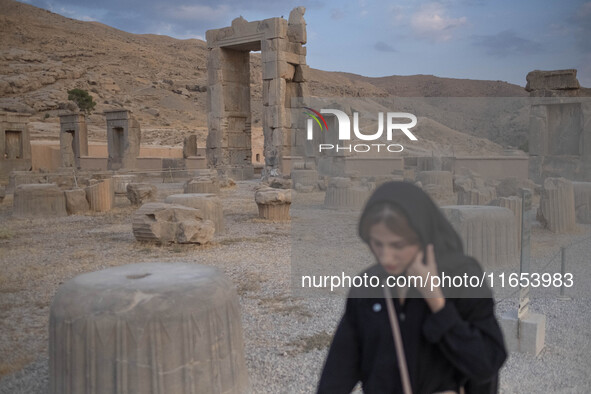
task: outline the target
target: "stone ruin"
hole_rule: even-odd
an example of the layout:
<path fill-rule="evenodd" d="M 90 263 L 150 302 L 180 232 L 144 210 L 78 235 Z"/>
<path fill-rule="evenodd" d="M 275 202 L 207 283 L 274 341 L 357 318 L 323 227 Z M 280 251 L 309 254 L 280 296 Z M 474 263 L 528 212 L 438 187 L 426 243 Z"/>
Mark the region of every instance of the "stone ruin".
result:
<path fill-rule="evenodd" d="M 576 78 L 576 70 L 559 70 L 555 71 L 533 71 L 527 75 L 528 83 L 526 87 L 532 97 L 540 97 L 531 105 L 529 128 L 529 152 L 530 156 L 529 171 L 529 178 L 537 183 L 541 183 L 545 177 L 564 177 L 568 179 L 580 181 L 591 181 L 591 99 L 580 96 L 579 90 L 580 86 Z M 555 97 L 544 101 L 542 97 Z"/>
<path fill-rule="evenodd" d="M 79 169 L 81 168 L 80 157 L 83 156 L 88 156 L 88 141 L 86 121 L 84 114 L 64 114 L 59 116 L 60 118 L 60 145 L 61 167 L 73 167 Z"/>
<path fill-rule="evenodd" d="M 136 168 L 136 161 L 139 155 L 141 138 L 141 132 L 139 122 L 131 115 L 131 111 L 127 110 L 111 110 L 105 112 L 107 127 L 108 157 L 107 166 L 107 170 L 131 169 Z"/>
<path fill-rule="evenodd" d="M 182 263 L 139 263 L 120 266 L 83 274 L 69 280 L 59 287 L 50 308 L 49 329 L 49 392 L 53 394 L 93 392 L 108 393 L 122 392 L 151 394 L 162 393 L 188 394 L 195 393 L 219 393 L 238 394 L 252 392 L 245 361 L 243 336 L 239 302 L 235 287 L 219 269 L 203 265 Z"/>
<path fill-rule="evenodd" d="M 24 114 L 10 113 L 0 113 L 0 183 L 7 183 L 9 175 L 13 171 L 30 171 L 32 166 L 30 139 L 29 131 L 27 126 L 28 120 L 28 116 Z"/>
<path fill-rule="evenodd" d="M 210 242 L 213 238 L 215 230 L 215 222 L 205 218 L 204 212 L 202 210 L 172 203 L 150 202 L 141 206 L 133 215 L 132 229 L 135 237 L 138 241 L 186 243 L 195 243 L 204 244 Z"/>
<path fill-rule="evenodd" d="M 308 71 L 306 63 L 306 24 L 303 17 L 306 8 L 298 7 L 290 11 L 289 20 L 274 18 L 250 22 L 241 17 L 233 20 L 231 26 L 206 32 L 208 52 L 208 133 L 206 147 L 208 167 L 217 169 L 220 173 L 239 180 L 252 179 L 254 172 L 252 161 L 251 140 L 250 71 L 249 51 L 261 51 L 263 88 L 263 104 L 264 166 L 261 177 L 275 176 L 289 172 L 288 164 L 293 139 L 297 138 L 296 127 L 290 118 L 291 98 L 308 96 L 306 80 Z"/>
<path fill-rule="evenodd" d="M 290 216 L 289 211 L 292 199 L 291 189 L 281 189 L 269 187 L 262 185 L 255 193 L 255 201 L 258 207 L 259 213 L 259 218 L 274 221 L 285 221 L 290 220 Z"/>

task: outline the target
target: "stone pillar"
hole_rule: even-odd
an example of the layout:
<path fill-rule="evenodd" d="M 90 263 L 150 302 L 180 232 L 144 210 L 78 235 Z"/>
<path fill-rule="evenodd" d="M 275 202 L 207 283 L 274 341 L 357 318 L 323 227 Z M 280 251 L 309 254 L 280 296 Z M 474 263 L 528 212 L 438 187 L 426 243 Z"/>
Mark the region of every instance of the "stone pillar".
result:
<path fill-rule="evenodd" d="M 546 178 L 543 187 L 540 199 L 540 206 L 537 213 L 538 220 L 543 223 L 545 227 L 556 233 L 566 233 L 576 230 L 576 222 L 574 188 L 572 182 L 563 178 Z"/>
<path fill-rule="evenodd" d="M 517 231 L 513 212 L 506 208 L 491 206 L 470 205 L 442 206 L 442 211 L 463 240 L 465 253 L 477 259 L 485 269 L 509 268 L 518 267 Z"/>
<path fill-rule="evenodd" d="M 357 185 L 349 178 L 339 177 L 334 177 L 329 179 L 328 185 L 326 190 L 324 202 L 324 207 L 328 208 L 347 209 L 361 209 L 364 205 L 370 196 L 371 192 L 369 188 Z"/>
<path fill-rule="evenodd" d="M 521 248 L 521 238 L 522 216 L 522 198 L 515 196 L 509 197 L 501 197 L 497 198 L 490 202 L 490 205 L 502 207 L 510 209 L 513 213 L 515 218 L 516 231 L 517 239 L 517 247 L 519 251 Z"/>
<path fill-rule="evenodd" d="M 51 305 L 49 323 L 49 390 L 50 394 L 73 393 L 118 393 L 173 394 L 218 393 L 239 394 L 251 391 L 245 360 L 242 327 L 238 297 L 231 281 L 216 268 L 197 264 L 173 263 L 142 263 L 124 265 L 77 276 L 60 286 Z"/>
<path fill-rule="evenodd" d="M 88 156 L 88 147 L 87 128 L 85 120 L 85 115 L 80 113 L 81 114 L 70 114 L 60 115 L 60 145 L 61 167 L 71 167 L 80 168 L 80 156 Z"/>
<path fill-rule="evenodd" d="M 140 153 L 141 131 L 139 123 L 131 114 L 130 110 L 111 110 L 105 112 L 107 127 L 108 157 L 107 170 L 132 169 L 136 168 L 136 160 Z"/>
<path fill-rule="evenodd" d="M 90 210 L 98 212 L 105 212 L 111 210 L 113 206 L 114 194 L 113 186 L 113 182 L 112 178 L 108 178 L 110 179 L 105 179 L 100 182 L 96 183 L 85 188 L 86 193 L 86 197 L 89 202 Z"/>

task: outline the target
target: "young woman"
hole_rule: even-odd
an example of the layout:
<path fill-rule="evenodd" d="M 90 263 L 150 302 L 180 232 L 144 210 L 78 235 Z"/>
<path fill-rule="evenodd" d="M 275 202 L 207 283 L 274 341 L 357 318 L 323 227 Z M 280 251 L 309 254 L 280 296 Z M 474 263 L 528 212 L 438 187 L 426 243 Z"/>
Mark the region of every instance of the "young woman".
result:
<path fill-rule="evenodd" d="M 352 288 L 347 299 L 344 314 L 338 326 L 328 353 L 318 386 L 318 394 L 349 393 L 360 380 L 365 394 L 403 393 L 403 378 L 407 375 L 413 394 L 446 392 L 493 393 L 498 392 L 498 372 L 507 357 L 503 336 L 494 314 L 494 303 L 490 289 L 486 286 L 474 288 L 469 286 L 461 287 L 391 287 L 392 299 L 402 341 L 407 374 L 401 374 L 394 340 L 383 289 L 366 289 Z M 395 279 L 401 275 L 427 278 L 444 273 L 449 276 L 477 275 L 481 279 L 483 272 L 478 262 L 463 253 L 462 243 L 458 235 L 428 195 L 415 185 L 405 182 L 388 182 L 377 188 L 366 204 L 359 222 L 359 235 L 369 246 L 378 262 L 363 272 L 381 277 L 383 284 L 389 275 Z"/>

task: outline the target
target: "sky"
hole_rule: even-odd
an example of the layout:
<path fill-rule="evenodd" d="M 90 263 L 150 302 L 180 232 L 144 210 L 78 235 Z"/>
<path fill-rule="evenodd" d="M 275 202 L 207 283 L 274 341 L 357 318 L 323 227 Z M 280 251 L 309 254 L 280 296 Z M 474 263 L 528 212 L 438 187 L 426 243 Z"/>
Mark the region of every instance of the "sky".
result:
<path fill-rule="evenodd" d="M 395 1 L 347 0 L 341 1 L 307 0 L 294 1 L 230 0 L 101 0 L 21 0 L 26 3 L 75 19 L 99 22 L 132 33 L 162 34 L 181 39 L 194 38 L 204 39 L 206 30 L 230 26 L 232 19 L 241 16 L 249 21 L 283 16 L 286 20 L 295 6 L 304 6 L 307 26 L 307 62 L 311 67 L 329 71 L 343 71 L 374 77 L 394 75 L 430 74 L 441 77 L 498 80 L 525 86 L 527 72 L 534 70 L 551 70 L 576 68 L 581 86 L 591 87 L 591 0 L 449 0 L 435 1 L 403 0 Z"/>

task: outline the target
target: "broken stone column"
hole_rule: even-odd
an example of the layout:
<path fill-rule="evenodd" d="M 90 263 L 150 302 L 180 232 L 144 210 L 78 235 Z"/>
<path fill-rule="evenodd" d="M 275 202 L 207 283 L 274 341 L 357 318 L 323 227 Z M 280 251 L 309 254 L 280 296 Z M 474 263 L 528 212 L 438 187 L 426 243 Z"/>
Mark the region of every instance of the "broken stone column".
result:
<path fill-rule="evenodd" d="M 13 199 L 13 215 L 20 217 L 56 217 L 67 216 L 66 205 L 64 193 L 56 184 L 20 184 L 15 189 Z"/>
<path fill-rule="evenodd" d="M 151 202 L 143 205 L 134 213 L 132 227 L 135 238 L 139 241 L 186 243 L 194 243 L 205 244 L 212 240 L 215 230 L 214 222 L 210 220 L 204 219 L 204 215 L 202 211 L 197 209 L 175 204 Z"/>
<path fill-rule="evenodd" d="M 365 204 L 371 193 L 367 187 L 356 185 L 350 178 L 340 177 L 334 177 L 329 179 L 324 201 L 324 207 L 328 208 L 345 209 L 360 209 Z"/>
<path fill-rule="evenodd" d="M 66 203 L 66 207 L 68 214 L 75 214 L 84 212 L 88 211 L 90 207 L 88 201 L 86 197 L 86 191 L 82 187 L 77 189 L 69 190 L 65 190 L 64 192 Z"/>
<path fill-rule="evenodd" d="M 201 194 L 194 193 L 188 194 L 176 194 L 166 197 L 165 202 L 173 204 L 186 206 L 200 210 L 204 219 L 211 220 L 215 226 L 215 234 L 221 234 L 225 232 L 225 223 L 221 199 L 214 194 L 201 193 Z"/>
<path fill-rule="evenodd" d="M 203 194 L 201 193 L 210 194 L 208 193 L 215 194 L 219 193 L 220 189 L 219 183 L 216 178 L 209 177 L 205 176 L 206 177 L 198 177 L 190 180 L 185 183 L 184 188 L 184 193 L 196 193 Z"/>
<path fill-rule="evenodd" d="M 540 198 L 540 205 L 537 214 L 538 220 L 547 228 L 555 233 L 566 233 L 576 230 L 576 222 L 574 188 L 572 182 L 563 178 L 546 178 L 544 182 Z"/>
<path fill-rule="evenodd" d="M 132 174 L 120 174 L 112 176 L 114 191 L 115 194 L 127 194 L 127 185 L 136 181 L 137 176 Z"/>
<path fill-rule="evenodd" d="M 108 178 L 89 186 L 85 188 L 86 193 L 86 197 L 89 203 L 90 210 L 98 212 L 105 212 L 111 210 L 113 206 L 114 195 L 113 190 L 113 186 L 112 179 Z"/>
<path fill-rule="evenodd" d="M 522 216 L 522 197 L 512 196 L 510 197 L 500 197 L 495 199 L 490 202 L 490 205 L 502 207 L 510 209 L 514 216 L 515 220 L 517 240 L 517 250 L 519 251 L 521 247 L 521 238 Z"/>
<path fill-rule="evenodd" d="M 129 183 L 126 188 L 127 192 L 127 197 L 130 201 L 132 205 L 140 205 L 146 202 L 155 201 L 157 196 L 157 188 L 155 185 L 148 183 Z"/>
<path fill-rule="evenodd" d="M 80 156 L 88 156 L 88 147 L 87 128 L 84 114 L 78 113 L 80 114 L 69 114 L 59 115 L 60 119 L 60 145 L 61 167 L 69 167 L 80 168 Z"/>
<path fill-rule="evenodd" d="M 131 111 L 127 110 L 111 110 L 105 112 L 107 127 L 108 157 L 107 166 L 107 170 L 132 169 L 136 168 L 136 161 L 140 151 L 141 133 L 139 122 L 131 115 Z"/>
<path fill-rule="evenodd" d="M 465 253 L 477 259 L 485 269 L 512 268 L 519 266 L 519 262 L 517 246 L 517 230 L 513 212 L 507 208 L 491 206 L 458 205 L 441 207 L 442 211 L 463 240 Z"/>
<path fill-rule="evenodd" d="M 255 192 L 255 201 L 257 204 L 259 211 L 259 217 L 263 219 L 282 221 L 290 220 L 289 210 L 291 203 L 291 190 L 287 189 L 277 189 L 269 187 L 263 187 Z"/>
<path fill-rule="evenodd" d="M 239 301 L 234 285 L 224 274 L 214 267 L 184 263 L 140 263 L 120 266 L 83 274 L 69 280 L 60 286 L 51 304 L 49 322 L 49 390 L 51 394 L 74 393 L 142 393 L 147 394 L 166 393 L 175 394 L 218 393 L 239 394 L 251 391 L 244 355 L 244 345 Z"/>
<path fill-rule="evenodd" d="M 574 195 L 575 199 L 576 219 L 580 223 L 591 224 L 591 182 L 573 182 Z"/>

